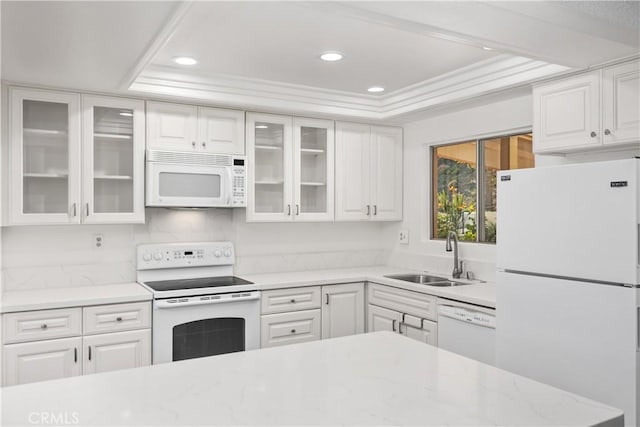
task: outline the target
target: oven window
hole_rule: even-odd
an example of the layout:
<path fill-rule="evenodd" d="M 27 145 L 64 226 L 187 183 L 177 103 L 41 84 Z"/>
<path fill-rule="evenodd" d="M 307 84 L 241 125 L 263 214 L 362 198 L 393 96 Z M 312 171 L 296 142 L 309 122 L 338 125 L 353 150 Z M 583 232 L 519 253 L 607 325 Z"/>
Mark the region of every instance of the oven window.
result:
<path fill-rule="evenodd" d="M 160 172 L 159 177 L 159 195 L 162 197 L 191 197 L 214 198 L 219 198 L 221 193 L 221 175 L 217 174 L 196 174 L 169 172 Z"/>
<path fill-rule="evenodd" d="M 241 351 L 245 350 L 245 318 L 213 318 L 209 319 L 200 320 L 178 325 L 173 328 L 173 361 L 216 355 L 221 354 Z"/>

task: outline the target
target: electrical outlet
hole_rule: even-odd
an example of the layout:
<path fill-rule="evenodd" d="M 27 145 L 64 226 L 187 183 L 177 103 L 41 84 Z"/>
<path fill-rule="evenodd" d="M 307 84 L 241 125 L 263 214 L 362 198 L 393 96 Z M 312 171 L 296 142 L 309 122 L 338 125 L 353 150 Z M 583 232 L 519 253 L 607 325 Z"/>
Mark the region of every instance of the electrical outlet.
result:
<path fill-rule="evenodd" d="M 94 241 L 95 247 L 100 249 L 101 248 L 104 246 L 104 238 L 102 234 L 97 234 L 95 235 L 94 236 Z"/>
<path fill-rule="evenodd" d="M 405 229 L 399 231 L 399 243 L 402 244 L 409 244 L 409 231 Z"/>

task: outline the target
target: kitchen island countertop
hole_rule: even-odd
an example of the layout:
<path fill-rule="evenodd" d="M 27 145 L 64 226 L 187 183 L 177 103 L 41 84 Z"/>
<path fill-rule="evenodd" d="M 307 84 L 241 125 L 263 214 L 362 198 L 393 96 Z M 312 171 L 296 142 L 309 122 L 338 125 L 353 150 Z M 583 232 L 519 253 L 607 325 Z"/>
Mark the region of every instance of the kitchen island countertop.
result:
<path fill-rule="evenodd" d="M 46 413 L 85 425 L 473 425 L 534 425 L 538 426 L 603 425 L 622 426 L 622 411 L 605 405 L 389 332 L 378 332 L 353 336 L 157 365 L 144 368 L 91 375 L 4 388 L 2 392 L 2 425 L 26 425 Z"/>

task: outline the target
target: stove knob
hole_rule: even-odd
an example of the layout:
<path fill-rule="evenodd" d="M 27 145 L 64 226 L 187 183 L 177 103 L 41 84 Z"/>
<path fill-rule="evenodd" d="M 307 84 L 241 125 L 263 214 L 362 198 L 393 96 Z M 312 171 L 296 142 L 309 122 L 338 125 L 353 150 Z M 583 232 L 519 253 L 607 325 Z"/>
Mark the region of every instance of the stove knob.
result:
<path fill-rule="evenodd" d="M 157 261 L 158 261 L 162 260 L 163 256 L 161 252 L 156 252 L 155 254 L 154 252 L 153 258 Z"/>
<path fill-rule="evenodd" d="M 231 257 L 231 253 L 232 254 L 230 249 L 225 249 L 224 252 L 224 256 L 227 257 Z"/>
<path fill-rule="evenodd" d="M 217 258 L 221 257 L 222 255 L 221 251 L 219 250 L 215 250 L 214 255 Z"/>
<path fill-rule="evenodd" d="M 143 259 L 143 261 L 148 262 L 152 260 L 152 255 L 149 253 L 144 253 L 142 257 Z"/>

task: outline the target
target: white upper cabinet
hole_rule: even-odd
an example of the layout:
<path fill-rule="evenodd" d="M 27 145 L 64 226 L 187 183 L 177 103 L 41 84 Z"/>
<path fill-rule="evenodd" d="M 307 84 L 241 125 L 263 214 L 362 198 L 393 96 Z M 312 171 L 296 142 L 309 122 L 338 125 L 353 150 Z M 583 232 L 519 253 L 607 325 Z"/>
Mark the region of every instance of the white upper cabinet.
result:
<path fill-rule="evenodd" d="M 603 127 L 604 145 L 611 144 L 634 142 L 640 141 L 640 62 L 635 61 L 630 63 L 623 64 L 603 70 L 602 80 L 603 98 Z"/>
<path fill-rule="evenodd" d="M 249 163 L 247 221 L 333 221 L 334 127 L 333 121 L 293 118 L 288 116 L 248 113 L 246 124 L 248 162 Z"/>
<path fill-rule="evenodd" d="M 9 189 L 10 195 L 9 224 L 68 224 L 80 222 L 80 147 L 81 141 L 80 128 L 80 98 L 78 94 L 19 88 L 10 88 L 10 182 Z"/>
<path fill-rule="evenodd" d="M 148 146 L 153 149 L 187 151 L 195 150 L 205 152 L 224 154 L 236 154 L 243 155 L 245 151 L 244 128 L 244 112 L 240 111 L 161 102 L 147 102 L 147 120 Z"/>
<path fill-rule="evenodd" d="M 533 131 L 535 152 L 550 152 L 595 146 L 599 146 L 601 142 L 600 121 L 599 117 L 600 105 L 600 80 L 599 71 L 534 88 L 533 92 L 534 106 L 534 118 Z"/>
<path fill-rule="evenodd" d="M 329 120 L 294 118 L 293 122 L 294 140 L 294 175 L 294 189 L 295 219 L 311 221 L 332 221 L 334 216 L 334 122 Z"/>
<path fill-rule="evenodd" d="M 336 123 L 336 220 L 345 221 L 359 221 L 363 220 L 390 221 L 402 219 L 402 129 L 398 128 L 366 125 L 350 123 Z"/>
<path fill-rule="evenodd" d="M 87 223 L 144 223 L 144 160 L 145 132 L 144 101 L 88 95 L 82 95 L 83 113 L 83 197 L 82 222 Z"/>
<path fill-rule="evenodd" d="M 144 223 L 144 102 L 136 100 L 85 95 L 20 88 L 10 88 L 10 135 L 10 193 L 9 224 Z"/>
<path fill-rule="evenodd" d="M 564 153 L 611 147 L 617 145 L 640 143 L 640 64 L 637 60 L 537 86 L 533 89 L 534 111 L 533 133 L 534 137 L 534 152 L 539 153 Z"/>

